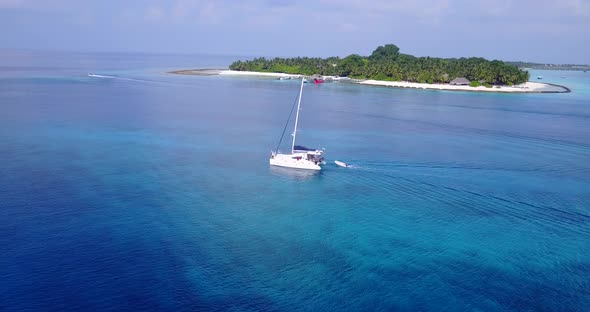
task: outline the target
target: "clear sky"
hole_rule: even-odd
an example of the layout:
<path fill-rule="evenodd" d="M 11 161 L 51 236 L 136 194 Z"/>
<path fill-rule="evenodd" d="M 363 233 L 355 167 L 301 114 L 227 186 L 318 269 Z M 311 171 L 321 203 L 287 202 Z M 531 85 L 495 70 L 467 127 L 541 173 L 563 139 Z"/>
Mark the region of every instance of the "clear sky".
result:
<path fill-rule="evenodd" d="M 454 57 L 469 56 L 481 56 L 491 59 L 560 63 L 590 63 L 590 0 L 354 0 L 158 0 L 0 0 L 0 48 L 81 51 L 144 52 L 163 53 L 201 53 L 254 56 L 345 56 L 352 53 L 367 55 L 380 44 L 393 43 L 399 46 L 402 52 L 420 56 Z"/>

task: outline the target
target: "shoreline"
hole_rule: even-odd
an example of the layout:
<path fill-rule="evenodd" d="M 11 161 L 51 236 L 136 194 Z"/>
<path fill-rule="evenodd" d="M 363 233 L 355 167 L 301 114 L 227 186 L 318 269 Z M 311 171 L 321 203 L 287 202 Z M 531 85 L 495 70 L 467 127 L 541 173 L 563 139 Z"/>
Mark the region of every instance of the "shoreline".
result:
<path fill-rule="evenodd" d="M 344 80 L 348 83 L 371 86 L 420 89 L 431 90 L 458 91 L 483 92 L 510 93 L 568 93 L 572 91 L 565 86 L 549 83 L 534 82 L 530 81 L 516 86 L 494 86 L 489 88 L 484 86 L 475 87 L 459 85 L 418 83 L 412 82 L 396 81 L 366 80 L 343 78 L 328 76 L 323 77 L 327 80 L 337 81 Z M 251 76 L 281 78 L 281 77 L 290 78 L 299 78 L 303 75 L 293 74 L 243 71 L 237 71 L 225 69 L 190 69 L 186 70 L 179 70 L 167 72 L 171 74 L 206 76 L 213 76 L 217 75 L 224 76 Z"/>

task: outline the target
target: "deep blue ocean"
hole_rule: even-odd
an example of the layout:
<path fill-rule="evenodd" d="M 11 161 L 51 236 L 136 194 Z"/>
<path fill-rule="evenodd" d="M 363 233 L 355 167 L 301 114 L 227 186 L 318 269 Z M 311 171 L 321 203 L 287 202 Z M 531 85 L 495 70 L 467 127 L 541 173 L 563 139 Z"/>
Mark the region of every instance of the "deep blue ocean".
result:
<path fill-rule="evenodd" d="M 202 55 L 99 54 L 17 51 L 0 51 L 0 311 L 516 311 L 590 311 L 590 72 L 533 71 L 531 76 L 570 87 L 572 94 L 498 94 L 400 89 L 333 83 L 305 85 L 297 143 L 326 148 L 327 166 L 318 174 L 269 167 L 268 156 L 278 141 L 299 87 L 296 81 L 220 76 L 188 76 L 165 74 L 172 69 L 225 67 L 238 57 Z M 349 162 L 352 168 L 336 167 L 333 160 Z M 88 77 L 89 72 L 110 78 Z M 289 137 L 281 149 L 288 150 Z"/>

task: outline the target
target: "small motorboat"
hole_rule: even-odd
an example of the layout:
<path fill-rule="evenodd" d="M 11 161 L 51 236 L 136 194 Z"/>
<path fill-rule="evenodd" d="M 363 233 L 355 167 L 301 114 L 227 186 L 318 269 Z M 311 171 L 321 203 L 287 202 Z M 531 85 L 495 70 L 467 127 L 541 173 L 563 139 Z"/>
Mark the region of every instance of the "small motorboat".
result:
<path fill-rule="evenodd" d="M 335 160 L 334 163 L 339 166 L 342 167 L 348 167 L 350 166 L 346 163 L 341 161 Z"/>
<path fill-rule="evenodd" d="M 314 81 L 315 84 L 319 84 L 324 83 L 324 80 L 322 79 L 315 78 Z"/>
<path fill-rule="evenodd" d="M 537 80 L 538 78 L 539 80 L 544 78 L 541 76 L 537 76 Z"/>

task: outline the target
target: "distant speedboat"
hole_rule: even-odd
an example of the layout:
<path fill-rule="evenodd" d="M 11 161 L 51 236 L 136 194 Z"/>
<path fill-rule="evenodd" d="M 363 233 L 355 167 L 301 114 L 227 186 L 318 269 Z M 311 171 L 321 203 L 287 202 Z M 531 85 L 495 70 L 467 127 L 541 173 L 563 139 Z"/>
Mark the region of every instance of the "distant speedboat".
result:
<path fill-rule="evenodd" d="M 91 73 L 88 73 L 88 77 L 103 78 L 117 78 L 113 76 L 108 76 Z"/>
<path fill-rule="evenodd" d="M 319 79 L 315 78 L 314 81 L 315 84 L 319 84 L 324 83 L 324 80 L 323 79 Z"/>
<path fill-rule="evenodd" d="M 537 76 L 537 79 L 542 79 L 542 76 Z"/>

